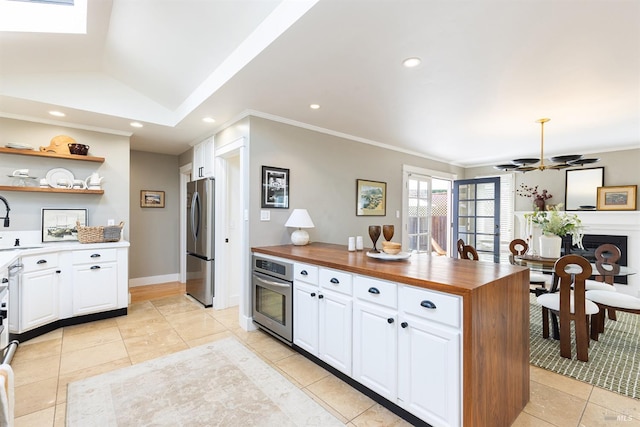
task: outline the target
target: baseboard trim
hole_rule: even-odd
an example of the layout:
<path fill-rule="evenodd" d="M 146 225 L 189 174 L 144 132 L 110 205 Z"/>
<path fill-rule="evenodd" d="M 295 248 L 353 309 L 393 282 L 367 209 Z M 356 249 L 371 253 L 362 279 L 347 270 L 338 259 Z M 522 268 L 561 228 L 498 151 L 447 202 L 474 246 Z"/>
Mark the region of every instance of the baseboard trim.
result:
<path fill-rule="evenodd" d="M 129 287 L 134 287 L 150 285 L 162 283 L 175 282 L 179 281 L 179 276 L 178 272 L 173 274 L 162 275 L 154 276 L 142 277 L 129 279 Z"/>

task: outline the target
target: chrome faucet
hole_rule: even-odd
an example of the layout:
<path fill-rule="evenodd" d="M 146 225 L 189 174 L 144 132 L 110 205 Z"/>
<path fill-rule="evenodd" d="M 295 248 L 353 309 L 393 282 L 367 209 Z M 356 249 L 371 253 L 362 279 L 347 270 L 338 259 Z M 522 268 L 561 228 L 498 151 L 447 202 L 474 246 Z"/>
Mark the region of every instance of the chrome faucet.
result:
<path fill-rule="evenodd" d="M 3 217 L 4 221 L 4 227 L 9 227 L 10 221 L 9 214 L 10 208 L 7 200 L 2 196 L 0 196 L 0 200 L 5 204 L 6 208 L 6 215 L 7 216 Z"/>

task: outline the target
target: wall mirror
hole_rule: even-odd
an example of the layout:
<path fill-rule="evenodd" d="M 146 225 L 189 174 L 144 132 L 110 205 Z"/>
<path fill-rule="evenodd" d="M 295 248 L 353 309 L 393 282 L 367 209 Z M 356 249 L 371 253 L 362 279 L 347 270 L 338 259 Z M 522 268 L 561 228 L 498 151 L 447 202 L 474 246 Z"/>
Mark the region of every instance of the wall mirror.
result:
<path fill-rule="evenodd" d="M 591 168 L 574 170 L 566 170 L 565 206 L 565 210 L 569 211 L 574 210 L 595 210 L 597 202 L 597 188 L 604 186 L 604 167 Z"/>

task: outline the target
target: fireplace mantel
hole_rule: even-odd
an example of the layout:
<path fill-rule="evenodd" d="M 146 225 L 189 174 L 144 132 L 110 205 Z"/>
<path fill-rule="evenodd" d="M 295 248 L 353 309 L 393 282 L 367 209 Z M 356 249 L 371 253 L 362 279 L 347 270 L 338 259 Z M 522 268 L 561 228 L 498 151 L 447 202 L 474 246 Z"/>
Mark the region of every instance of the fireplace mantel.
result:
<path fill-rule="evenodd" d="M 627 253 L 628 266 L 639 272 L 629 277 L 629 285 L 616 287 L 619 291 L 636 296 L 640 296 L 640 211 L 568 211 L 578 215 L 584 227 L 584 234 L 595 234 L 624 235 L 628 237 L 628 255 Z M 524 214 L 529 213 L 525 211 L 514 212 L 516 219 L 514 233 L 515 237 L 523 238 L 525 234 L 524 231 Z"/>

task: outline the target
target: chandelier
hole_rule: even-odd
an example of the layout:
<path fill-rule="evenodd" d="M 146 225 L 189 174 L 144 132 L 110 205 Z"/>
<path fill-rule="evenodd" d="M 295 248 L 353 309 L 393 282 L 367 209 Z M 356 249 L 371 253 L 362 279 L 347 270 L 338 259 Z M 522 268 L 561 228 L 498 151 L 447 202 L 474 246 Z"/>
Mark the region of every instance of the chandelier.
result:
<path fill-rule="evenodd" d="M 528 171 L 552 169 L 558 170 L 574 166 L 583 166 L 583 165 L 597 162 L 601 159 L 595 158 L 585 158 L 581 155 L 566 155 L 551 157 L 550 159 L 553 163 L 549 165 L 545 165 L 544 160 L 544 124 L 551 120 L 548 118 L 542 118 L 535 121 L 541 124 L 541 133 L 540 158 L 523 158 L 511 160 L 511 163 L 497 165 L 493 167 L 498 170 L 507 171 L 528 172 Z M 534 164 L 539 163 L 538 166 Z"/>

